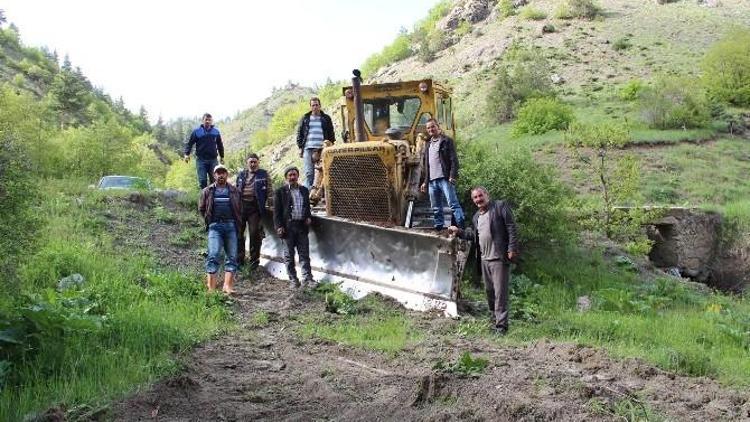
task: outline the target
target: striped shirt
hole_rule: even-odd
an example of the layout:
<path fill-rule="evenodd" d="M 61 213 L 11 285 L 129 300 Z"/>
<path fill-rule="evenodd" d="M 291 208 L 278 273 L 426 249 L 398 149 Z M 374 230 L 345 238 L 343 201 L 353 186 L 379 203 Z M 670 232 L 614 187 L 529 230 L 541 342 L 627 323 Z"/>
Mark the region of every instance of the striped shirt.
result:
<path fill-rule="evenodd" d="M 304 204 L 303 198 L 299 187 L 291 187 L 290 185 L 290 190 L 292 202 L 292 207 L 291 216 L 292 220 L 296 221 L 300 221 L 305 219 L 304 212 L 303 208 Z"/>
<path fill-rule="evenodd" d="M 310 115 L 309 124 L 309 128 L 305 146 L 306 149 L 316 149 L 323 148 L 324 134 L 322 126 L 322 121 L 321 116 Z"/>

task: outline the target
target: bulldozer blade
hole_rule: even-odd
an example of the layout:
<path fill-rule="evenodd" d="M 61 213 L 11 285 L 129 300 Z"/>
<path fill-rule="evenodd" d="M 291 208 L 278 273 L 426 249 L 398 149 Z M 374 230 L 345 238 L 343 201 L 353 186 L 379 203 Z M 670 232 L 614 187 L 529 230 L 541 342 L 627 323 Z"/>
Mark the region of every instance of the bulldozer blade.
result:
<path fill-rule="evenodd" d="M 374 291 L 395 299 L 407 308 L 421 311 L 438 310 L 449 316 L 458 316 L 457 305 L 458 289 L 465 262 L 464 242 L 458 239 L 451 239 L 434 234 L 397 227 L 386 227 L 327 216 L 314 216 L 309 234 L 311 267 L 315 278 L 320 281 L 341 283 L 341 289 L 357 300 Z M 284 259 L 285 244 L 274 232 L 270 216 L 263 218 L 266 234 L 261 250 L 261 264 L 272 276 L 288 280 Z"/>

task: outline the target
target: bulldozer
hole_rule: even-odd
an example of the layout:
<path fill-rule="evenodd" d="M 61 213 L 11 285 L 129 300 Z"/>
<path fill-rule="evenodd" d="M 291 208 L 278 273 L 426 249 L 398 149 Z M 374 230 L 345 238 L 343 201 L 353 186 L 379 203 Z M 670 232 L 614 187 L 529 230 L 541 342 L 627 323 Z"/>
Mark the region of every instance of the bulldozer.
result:
<path fill-rule="evenodd" d="M 467 245 L 464 241 L 436 232 L 432 227 L 432 209 L 419 188 L 423 152 L 427 141 L 425 124 L 434 117 L 448 136 L 455 137 L 455 127 L 449 88 L 431 79 L 362 85 L 359 73 L 355 70 L 351 86 L 344 87 L 339 113 L 344 142 L 334 145 L 326 141 L 316 168 L 315 182 L 311 188 L 311 202 L 317 204 L 313 209 L 313 223 L 310 230 L 310 255 L 313 274 L 319 280 L 341 283 L 341 289 L 357 299 L 374 292 L 394 298 L 408 308 L 422 311 L 437 310 L 449 316 L 456 316 L 460 282 L 466 258 Z M 286 279 L 282 242 L 275 234 L 269 218 L 265 223 L 267 233 L 261 252 L 261 265 L 275 277 Z"/>

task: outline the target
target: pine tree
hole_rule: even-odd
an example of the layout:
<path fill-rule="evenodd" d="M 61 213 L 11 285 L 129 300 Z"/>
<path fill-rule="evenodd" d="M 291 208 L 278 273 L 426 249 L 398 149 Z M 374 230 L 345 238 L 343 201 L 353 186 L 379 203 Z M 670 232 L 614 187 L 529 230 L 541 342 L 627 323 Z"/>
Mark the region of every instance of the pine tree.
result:
<path fill-rule="evenodd" d="M 72 70 L 72 65 L 68 56 L 66 55 L 60 72 L 55 76 L 50 89 L 50 94 L 54 101 L 54 109 L 60 113 L 60 123 L 62 127 L 72 124 L 84 124 L 89 122 L 85 112 L 91 102 L 90 89 L 86 84 L 84 80 Z"/>
<path fill-rule="evenodd" d="M 152 130 L 149 120 L 147 111 L 145 106 L 141 105 L 139 112 L 138 118 L 139 122 L 138 121 L 139 129 L 143 132 L 151 132 Z"/>

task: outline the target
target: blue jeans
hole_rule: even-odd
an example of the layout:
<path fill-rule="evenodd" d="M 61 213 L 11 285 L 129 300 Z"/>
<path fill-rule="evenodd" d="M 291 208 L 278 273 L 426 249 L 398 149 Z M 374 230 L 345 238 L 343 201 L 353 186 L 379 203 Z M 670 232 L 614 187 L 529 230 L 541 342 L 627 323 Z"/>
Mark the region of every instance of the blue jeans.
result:
<path fill-rule="evenodd" d="M 226 257 L 224 265 L 224 271 L 232 273 L 237 271 L 237 250 L 238 242 L 237 229 L 234 222 L 221 223 L 216 222 L 209 225 L 208 236 L 208 255 L 206 261 L 206 273 L 213 274 L 217 272 L 219 268 L 219 260 L 222 247 Z"/>
<path fill-rule="evenodd" d="M 444 200 L 445 198 L 453 212 L 453 218 L 457 226 L 463 228 L 465 219 L 464 213 L 456 195 L 455 186 L 449 182 L 447 178 L 440 178 L 430 181 L 428 187 L 429 197 L 434 217 L 434 227 L 443 229 L 444 225 L 444 216 L 443 214 Z"/>
<path fill-rule="evenodd" d="M 305 178 L 303 185 L 309 189 L 313 186 L 315 172 L 314 168 L 314 164 L 312 161 L 312 152 L 316 149 L 309 149 L 305 148 L 303 155 L 303 170 Z"/>
<path fill-rule="evenodd" d="M 213 169 L 219 164 L 217 159 L 206 160 L 196 157 L 196 167 L 198 180 L 200 188 L 202 189 L 208 186 L 209 182 L 212 183 L 214 182 Z"/>

